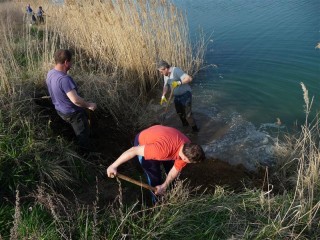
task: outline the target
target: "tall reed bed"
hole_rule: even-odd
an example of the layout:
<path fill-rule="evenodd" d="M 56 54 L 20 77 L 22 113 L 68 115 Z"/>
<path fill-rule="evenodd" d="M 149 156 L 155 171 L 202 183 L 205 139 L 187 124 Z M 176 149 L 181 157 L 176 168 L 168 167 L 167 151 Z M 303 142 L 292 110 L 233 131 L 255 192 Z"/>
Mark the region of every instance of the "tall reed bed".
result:
<path fill-rule="evenodd" d="M 45 73 L 52 67 L 52 57 L 56 47 L 57 34 L 50 34 L 50 41 L 48 41 L 48 37 L 49 33 L 45 27 L 38 28 L 38 27 L 30 25 L 25 10 L 27 3 L 21 2 L 11 2 L 1 3 L 1 15 L 0 30 L 1 34 L 0 51 L 0 69 L 1 73 L 0 90 L 2 94 L 16 94 L 14 97 L 21 94 L 23 98 L 34 94 L 36 86 L 44 86 Z M 32 8 L 36 12 L 40 2 L 31 1 Z"/>
<path fill-rule="evenodd" d="M 183 68 L 191 75 L 198 71 L 203 62 L 203 55 L 205 48 L 203 37 L 192 47 L 189 37 L 189 32 L 184 13 L 175 7 L 171 1 L 143 1 L 72 1 L 64 5 L 47 5 L 45 53 L 48 49 L 50 54 L 44 54 L 44 65 L 49 66 L 53 59 L 48 57 L 51 53 L 50 47 L 55 46 L 59 48 L 71 48 L 75 51 L 74 66 L 70 72 L 81 86 L 79 91 L 87 98 L 98 103 L 98 107 L 112 116 L 116 121 L 120 129 L 124 132 L 128 129 L 136 129 L 148 124 L 155 119 L 154 113 L 145 112 L 147 99 L 154 98 L 159 91 L 160 79 L 156 67 L 156 61 L 164 59 Z M 56 38 L 55 45 L 49 43 Z M 141 112 L 145 113 L 142 119 Z"/>
<path fill-rule="evenodd" d="M 152 2 L 144 0 L 124 1 L 120 0 L 110 1 L 102 1 L 95 0 L 91 1 L 75 1 L 75 3 L 58 7 L 52 8 L 48 25 L 57 27 L 60 34 L 60 41 L 64 42 L 85 54 L 78 59 L 80 61 L 93 61 L 100 72 L 118 72 L 120 77 L 119 81 L 127 83 L 138 83 L 141 92 L 148 90 L 158 82 L 158 76 L 156 66 L 156 62 L 161 59 L 165 59 L 173 64 L 180 66 L 191 74 L 197 70 L 203 62 L 203 58 L 204 44 L 199 44 L 197 49 L 193 49 L 189 37 L 189 32 L 184 13 L 180 10 L 169 0 L 157 0 Z"/>
<path fill-rule="evenodd" d="M 22 15 L 18 7 L 14 7 L 11 2 L 1 3 L 0 14 L 0 48 L 0 90 L 2 94 L 11 93 L 15 91 L 15 88 L 12 82 L 15 79 L 14 83 L 19 77 L 20 69 L 15 58 L 14 49 L 14 34 L 22 34 L 21 27 L 23 20 Z"/>
<path fill-rule="evenodd" d="M 13 78 L 28 84 L 32 87 L 45 89 L 44 81 L 46 73 L 53 65 L 53 54 L 57 48 L 68 48 L 74 51 L 74 65 L 70 72 L 80 86 L 79 91 L 85 98 L 98 103 L 98 108 L 113 117 L 124 133 L 127 128 L 132 128 L 131 124 L 136 125 L 133 129 L 139 128 L 155 118 L 146 112 L 145 117 L 141 119 L 141 112 L 145 112 L 146 99 L 153 98 L 160 90 L 159 86 L 160 80 L 156 67 L 156 61 L 164 59 L 183 68 L 191 75 L 198 71 L 203 61 L 203 55 L 205 48 L 203 37 L 199 36 L 199 40 L 193 47 L 189 38 L 189 32 L 184 13 L 175 7 L 171 0 L 146 1 L 66 1 L 70 4 L 60 5 L 51 4 L 46 1 L 34 1 L 29 2 L 35 11 L 40 4 L 46 12 L 46 24 L 41 26 L 30 26 L 26 24 L 21 25 L 23 38 L 6 40 L 10 46 L 9 52 L 12 57 L 14 63 L 18 66 L 16 70 L 10 73 L 11 79 L 5 74 L 1 83 L 4 88 L 9 88 L 8 84 Z M 27 3 L 15 3 L 21 20 Z M 17 77 L 11 74 L 17 72 Z"/>
<path fill-rule="evenodd" d="M 283 141 L 279 142 L 279 157 L 278 155 L 279 164 L 270 178 L 274 181 L 269 184 L 270 193 L 267 195 L 269 200 L 273 201 L 274 198 L 272 193 L 275 188 L 279 195 L 279 190 L 283 194 L 282 199 L 283 201 L 279 208 L 279 212 L 274 212 L 270 217 L 270 222 L 274 227 L 276 236 L 288 237 L 290 239 L 318 239 L 320 235 L 319 227 L 320 215 L 319 209 L 320 205 L 320 161 L 319 128 L 320 124 L 319 117 L 319 112 L 314 119 L 310 119 L 310 114 L 312 110 L 313 97 L 310 99 L 307 88 L 302 82 L 301 84 L 304 101 L 305 121 L 298 132 L 286 135 Z M 270 210 L 274 205 L 270 203 Z"/>
<path fill-rule="evenodd" d="M 294 189 L 290 205 L 283 213 L 278 216 L 281 220 L 281 224 L 285 224 L 285 228 L 289 228 L 297 234 L 292 235 L 297 239 L 304 236 L 305 233 L 311 233 L 315 232 L 315 236 L 320 237 L 319 225 L 320 217 L 320 151 L 319 138 L 320 132 L 319 128 L 320 124 L 319 117 L 319 112 L 314 119 L 309 119 L 309 115 L 312 109 L 313 97 L 310 99 L 306 86 L 302 82 L 301 85 L 303 92 L 303 97 L 305 104 L 304 108 L 306 116 L 305 122 L 301 127 L 301 131 L 295 136 L 289 136 L 286 145 L 288 150 L 287 157 L 289 161 L 284 162 L 282 167 L 287 175 L 291 182 L 290 185 L 294 182 Z"/>

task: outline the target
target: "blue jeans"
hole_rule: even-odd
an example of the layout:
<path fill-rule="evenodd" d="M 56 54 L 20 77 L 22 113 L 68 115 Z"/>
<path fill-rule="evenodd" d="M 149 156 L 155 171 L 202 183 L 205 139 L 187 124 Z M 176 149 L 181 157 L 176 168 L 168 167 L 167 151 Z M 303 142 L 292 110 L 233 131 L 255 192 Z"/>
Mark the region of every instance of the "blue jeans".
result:
<path fill-rule="evenodd" d="M 163 182 L 162 175 L 161 166 L 162 164 L 164 168 L 167 175 L 175 163 L 173 160 L 162 160 L 164 161 L 158 160 L 145 160 L 143 156 L 138 156 L 138 159 L 142 167 L 147 178 L 147 179 L 149 185 L 154 187 L 162 184 Z M 139 146 L 139 137 L 140 133 L 136 135 L 134 142 L 134 146 Z M 155 204 L 156 199 L 153 193 L 152 192 L 152 199 Z"/>
<path fill-rule="evenodd" d="M 174 100 L 176 111 L 180 118 L 182 122 L 183 126 L 188 126 L 188 125 L 192 126 L 192 127 L 196 125 L 195 121 L 192 115 L 192 109 L 191 111 L 192 101 L 192 94 L 189 90 L 185 93 L 174 97 Z"/>
<path fill-rule="evenodd" d="M 85 149 L 89 149 L 89 138 L 90 132 L 87 114 L 84 110 L 80 110 L 73 113 L 67 114 L 62 113 L 58 111 L 57 112 L 60 117 L 71 125 L 73 129 L 77 139 L 77 143 L 80 147 Z"/>

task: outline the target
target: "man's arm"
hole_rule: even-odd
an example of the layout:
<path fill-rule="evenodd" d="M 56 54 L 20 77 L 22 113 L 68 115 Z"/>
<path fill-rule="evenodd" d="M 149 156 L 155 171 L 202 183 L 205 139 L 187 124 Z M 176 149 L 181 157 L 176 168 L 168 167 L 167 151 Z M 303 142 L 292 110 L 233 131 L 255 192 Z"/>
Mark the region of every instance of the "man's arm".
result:
<path fill-rule="evenodd" d="M 144 156 L 144 145 L 140 146 L 136 146 L 129 149 L 122 153 L 118 159 L 112 164 L 107 168 L 107 173 L 108 177 L 112 177 L 117 175 L 117 168 L 122 164 L 128 161 L 136 156 Z"/>
<path fill-rule="evenodd" d="M 169 172 L 165 181 L 163 184 L 156 186 L 156 189 L 155 194 L 158 195 L 162 195 L 166 190 L 166 189 L 173 180 L 177 178 L 180 172 L 181 171 L 178 171 L 175 167 L 174 165 Z"/>
<path fill-rule="evenodd" d="M 87 102 L 77 94 L 76 90 L 73 89 L 67 93 L 67 95 L 71 102 L 75 104 L 75 105 L 83 108 L 87 108 L 93 111 L 97 108 L 96 104 L 91 102 Z"/>
<path fill-rule="evenodd" d="M 174 79 L 179 79 L 181 82 L 181 84 L 187 84 L 191 82 L 192 81 L 192 77 L 186 73 L 181 69 L 177 67 L 175 67 L 173 71 L 174 77 Z"/>
<path fill-rule="evenodd" d="M 192 77 L 190 75 L 186 74 L 185 74 L 183 78 L 181 80 L 181 84 L 186 84 L 191 82 L 192 81 Z"/>

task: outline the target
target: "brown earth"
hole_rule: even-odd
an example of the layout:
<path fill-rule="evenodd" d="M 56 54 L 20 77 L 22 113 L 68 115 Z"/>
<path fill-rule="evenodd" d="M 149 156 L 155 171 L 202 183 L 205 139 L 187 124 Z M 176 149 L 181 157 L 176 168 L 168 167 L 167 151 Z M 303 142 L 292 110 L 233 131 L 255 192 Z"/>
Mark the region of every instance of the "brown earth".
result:
<path fill-rule="evenodd" d="M 189 187 L 196 187 L 201 186 L 201 189 L 205 189 L 209 192 L 213 192 L 217 185 L 226 187 L 227 189 L 235 191 L 241 191 L 244 187 L 248 188 L 252 187 L 263 188 L 263 173 L 259 174 L 251 173 L 241 166 L 233 166 L 217 159 L 206 159 L 205 163 L 197 164 L 188 164 L 183 170 L 179 179 L 186 179 L 189 183 Z M 110 126 L 106 126 L 100 121 L 95 122 L 98 134 L 94 140 L 97 142 L 98 151 L 108 160 L 102 162 L 102 174 L 99 181 L 100 200 L 104 202 L 109 202 L 114 201 L 119 194 L 119 182 L 115 179 L 107 178 L 104 173 L 105 169 L 125 150 L 132 146 L 131 141 L 136 133 L 128 133 L 132 136 L 122 135 L 122 141 L 119 141 L 119 133 L 115 130 L 113 138 L 110 134 Z M 191 128 L 184 128 L 180 126 L 180 122 L 171 108 L 165 121 L 165 125 L 174 127 L 178 129 L 188 136 L 192 141 L 200 144 L 204 144 L 220 137 L 225 133 L 228 127 L 225 123 L 216 122 L 203 115 L 198 115 L 197 121 L 200 127 L 200 131 L 196 134 L 192 133 Z M 147 195 L 146 191 L 142 191 L 140 187 L 128 182 L 121 180 L 124 201 L 133 202 Z M 143 172 L 137 160 L 132 160 L 117 169 L 122 173 L 139 181 L 146 182 Z M 89 186 L 89 190 L 85 192 L 86 199 L 89 195 L 94 196 L 95 189 L 92 190 L 92 186 Z"/>
<path fill-rule="evenodd" d="M 93 162 L 95 166 L 94 170 L 87 174 L 96 175 L 97 180 L 83 185 L 75 190 L 80 202 L 91 204 L 96 200 L 96 193 L 98 188 L 100 203 L 104 205 L 114 202 L 119 195 L 119 182 L 121 185 L 121 189 L 124 202 L 131 203 L 149 196 L 148 191 L 144 191 L 140 187 L 128 182 L 107 178 L 105 174 L 106 168 L 124 151 L 132 146 L 132 141 L 135 133 L 121 133 L 113 123 L 98 113 L 92 115 L 91 121 L 93 133 L 92 137 L 95 153 L 89 154 L 88 160 Z M 257 174 L 249 172 L 241 166 L 233 166 L 217 159 L 206 159 L 205 163 L 197 164 L 188 164 L 183 170 L 179 179 L 186 179 L 189 183 L 189 187 L 196 187 L 201 186 L 201 189 L 205 189 L 209 192 L 213 192 L 217 185 L 226 187 L 227 189 L 235 191 L 241 191 L 244 187 L 248 188 L 252 187 L 263 188 L 263 174 Z M 188 136 L 192 141 L 201 144 L 205 144 L 222 136 L 228 127 L 225 123 L 216 122 L 206 117 L 198 115 L 197 122 L 200 127 L 199 133 L 193 134 L 190 127 L 185 128 L 181 127 L 177 117 L 171 108 L 165 119 L 165 125 L 174 127 L 178 129 Z M 130 177 L 143 182 L 146 181 L 142 170 L 137 160 L 132 160 L 122 165 L 118 170 L 122 173 Z M 53 120 L 57 125 L 55 128 L 71 139 L 72 130 L 56 116 Z"/>

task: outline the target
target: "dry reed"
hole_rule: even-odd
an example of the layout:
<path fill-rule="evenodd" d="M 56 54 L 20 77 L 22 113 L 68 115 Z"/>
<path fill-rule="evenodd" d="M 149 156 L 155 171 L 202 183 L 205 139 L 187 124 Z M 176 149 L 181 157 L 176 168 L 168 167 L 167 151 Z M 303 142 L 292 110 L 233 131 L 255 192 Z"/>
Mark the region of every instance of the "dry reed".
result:
<path fill-rule="evenodd" d="M 14 219 L 13 226 L 10 231 L 10 240 L 14 240 L 19 239 L 19 230 L 18 232 L 20 221 L 21 223 L 21 218 L 20 201 L 19 190 L 16 190 L 16 194 L 15 209 Z"/>
<path fill-rule="evenodd" d="M 305 105 L 304 107 L 306 115 L 305 123 L 301 127 L 301 131 L 298 136 L 288 136 L 286 145 L 281 149 L 286 149 L 289 151 L 282 151 L 282 154 L 286 156 L 282 159 L 286 161 L 280 169 L 287 171 L 287 180 L 294 184 L 293 198 L 290 200 L 290 204 L 283 213 L 279 212 L 276 220 L 280 220 L 280 224 L 279 233 L 285 231 L 290 230 L 292 234 L 292 239 L 299 239 L 306 232 L 312 232 L 312 229 L 318 225 L 319 218 L 320 196 L 319 188 L 320 184 L 320 165 L 319 161 L 320 157 L 319 134 L 319 126 L 320 124 L 318 115 L 317 117 L 311 121 L 309 120 L 313 99 L 310 101 L 307 88 L 302 82 L 301 84 Z"/>
<path fill-rule="evenodd" d="M 77 52 L 81 52 L 90 57 L 93 61 L 99 65 L 100 71 L 106 70 L 110 72 L 120 71 L 122 79 L 119 81 L 130 82 L 135 82 L 139 81 L 141 91 L 159 82 L 155 63 L 160 59 L 165 59 L 173 64 L 181 67 L 187 71 L 192 75 L 195 70 L 196 63 L 202 63 L 203 52 L 201 48 L 196 51 L 197 55 L 194 55 L 189 36 L 189 32 L 184 14 L 174 6 L 171 1 L 153 1 L 152 4 L 148 1 L 127 1 L 118 0 L 109 2 L 93 1 L 76 1 L 79 3 L 66 6 L 52 8 L 48 22 L 49 26 L 57 28 L 60 33 L 60 41 L 68 43 L 75 48 Z M 76 60 L 81 62 L 85 60 L 80 57 Z"/>

